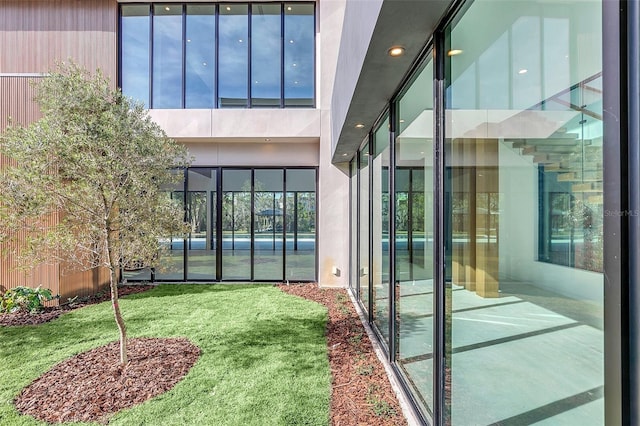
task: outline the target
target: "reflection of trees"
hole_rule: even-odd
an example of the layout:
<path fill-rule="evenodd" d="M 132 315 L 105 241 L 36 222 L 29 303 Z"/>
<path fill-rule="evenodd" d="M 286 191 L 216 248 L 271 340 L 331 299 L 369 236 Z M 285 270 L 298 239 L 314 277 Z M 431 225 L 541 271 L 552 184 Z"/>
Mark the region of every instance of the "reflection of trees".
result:
<path fill-rule="evenodd" d="M 191 226 L 191 233 L 196 234 L 206 232 L 207 228 L 207 192 L 203 191 L 188 191 L 188 208 L 189 222 Z"/>

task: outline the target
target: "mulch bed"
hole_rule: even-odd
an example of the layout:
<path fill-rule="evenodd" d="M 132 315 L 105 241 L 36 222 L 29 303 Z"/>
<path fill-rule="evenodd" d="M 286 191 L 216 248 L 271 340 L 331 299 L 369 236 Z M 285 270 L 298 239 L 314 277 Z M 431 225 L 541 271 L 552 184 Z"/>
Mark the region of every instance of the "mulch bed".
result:
<path fill-rule="evenodd" d="M 124 366 L 119 365 L 119 342 L 114 342 L 77 355 L 58 364 L 24 389 L 15 401 L 16 408 L 21 412 L 47 422 L 55 423 L 69 421 L 95 421 L 106 424 L 110 415 L 118 411 L 141 403 L 170 389 L 183 378 L 198 359 L 201 350 L 184 338 L 137 338 L 128 340 L 128 351 L 129 363 Z"/>
<path fill-rule="evenodd" d="M 377 357 L 354 307 L 344 289 L 319 288 L 317 284 L 297 284 L 293 285 L 278 285 L 282 291 L 321 303 L 328 308 L 327 340 L 329 351 L 329 358 L 332 375 L 331 418 L 331 425 L 336 426 L 370 425 L 383 426 L 395 426 L 407 424 L 383 366 Z"/>
<path fill-rule="evenodd" d="M 117 342 L 77 355 L 57 365 L 24 389 L 14 402 L 20 412 L 51 423 L 67 421 L 95 421 L 106 424 L 113 413 L 145 401 L 170 389 L 184 376 L 199 357 L 199 349 L 184 339 L 163 339 L 142 338 L 129 340 L 129 364 L 123 368 L 118 365 L 119 347 Z M 384 369 L 376 355 L 356 311 L 344 289 L 320 289 L 317 284 L 278 285 L 282 291 L 321 303 L 328 308 L 327 340 L 332 378 L 332 386 L 330 414 L 332 426 L 398 426 L 407 424 Z M 108 293 L 68 306 L 49 308 L 39 314 L 0 314 L 0 324 L 7 326 L 34 324 L 48 321 L 71 309 L 107 300 L 111 297 Z M 119 287 L 120 296 L 148 290 L 154 286 L 135 285 Z"/>

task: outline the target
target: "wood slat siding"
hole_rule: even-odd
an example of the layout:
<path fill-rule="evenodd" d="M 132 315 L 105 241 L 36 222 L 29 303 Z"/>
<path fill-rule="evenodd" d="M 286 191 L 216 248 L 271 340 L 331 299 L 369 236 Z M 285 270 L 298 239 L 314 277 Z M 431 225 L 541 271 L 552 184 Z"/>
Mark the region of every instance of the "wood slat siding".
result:
<path fill-rule="evenodd" d="M 117 67 L 117 0 L 0 0 L 0 73 L 44 73 L 54 69 L 56 61 L 71 59 L 90 70 L 101 69 L 115 84 Z"/>
<path fill-rule="evenodd" d="M 8 76 L 0 76 L 0 129 L 4 130 L 9 124 L 10 119 L 15 124 L 19 124 L 24 126 L 40 118 L 41 116 L 38 106 L 33 100 L 36 89 L 32 83 L 36 83 L 40 79 L 36 77 Z"/>
<path fill-rule="evenodd" d="M 22 125 L 27 125 L 41 117 L 38 106 L 32 101 L 35 91 L 30 82 L 42 77 L 33 74 L 44 74 L 55 68 L 55 62 L 71 59 L 91 71 L 99 69 L 110 79 L 115 88 L 117 71 L 117 0 L 0 0 L 0 132 L 4 131 L 11 117 L 13 122 Z M 0 291 L 22 285 L 34 287 L 38 285 L 49 288 L 56 294 L 60 294 L 62 303 L 73 296 L 84 296 L 101 291 L 110 279 L 106 270 L 99 270 L 80 272 L 67 272 L 59 265 L 42 265 L 28 272 L 16 270 L 17 262 L 13 256 L 4 256 L 0 261 Z M 57 224 L 57 218 L 51 217 L 46 220 L 51 225 Z M 8 161 L 0 157 L 0 168 Z"/>

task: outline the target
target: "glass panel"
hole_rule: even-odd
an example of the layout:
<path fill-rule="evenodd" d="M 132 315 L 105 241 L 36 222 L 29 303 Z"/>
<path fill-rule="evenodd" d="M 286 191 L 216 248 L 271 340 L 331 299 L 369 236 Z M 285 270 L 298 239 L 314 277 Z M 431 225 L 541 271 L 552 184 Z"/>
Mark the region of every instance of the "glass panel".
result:
<path fill-rule="evenodd" d="M 190 168 L 188 172 L 187 217 L 191 226 L 191 232 L 187 241 L 188 267 L 187 279 L 194 280 L 216 280 L 216 169 L 204 168 Z"/>
<path fill-rule="evenodd" d="M 374 142 L 374 155 L 371 172 L 373 176 L 373 180 L 371 196 L 373 204 L 372 211 L 372 218 L 373 238 L 372 245 L 373 251 L 372 266 L 373 314 L 374 320 L 385 342 L 389 345 L 389 293 L 390 289 L 389 274 L 389 191 L 389 133 L 388 118 L 375 133 Z"/>
<path fill-rule="evenodd" d="M 314 71 L 315 45 L 315 27 L 314 4 L 286 3 L 285 8 L 285 26 L 284 41 L 285 49 L 284 56 L 285 106 L 293 106 L 310 107 L 314 106 L 314 97 L 315 89 L 314 85 L 315 75 Z"/>
<path fill-rule="evenodd" d="M 215 63 L 215 5 L 186 5 L 186 26 L 185 99 L 185 108 L 214 108 Z"/>
<path fill-rule="evenodd" d="M 251 280 L 251 222 L 252 218 L 251 203 L 251 170 L 223 170 L 222 185 L 223 183 L 222 207 L 222 279 L 230 279 Z"/>
<path fill-rule="evenodd" d="M 369 169 L 368 165 L 369 155 L 369 144 L 367 143 L 359 153 L 359 185 L 360 187 L 359 200 L 359 281 L 360 285 L 359 290 L 359 296 L 365 311 L 369 311 Z"/>
<path fill-rule="evenodd" d="M 160 242 L 162 249 L 162 260 L 159 267 L 155 271 L 155 279 L 159 280 L 180 281 L 184 281 L 184 245 L 185 241 L 182 236 L 172 236 L 171 238 L 163 239 Z M 178 203 L 184 209 L 184 198 L 183 183 L 174 186 L 168 189 L 170 197 Z"/>
<path fill-rule="evenodd" d="M 316 247 L 316 171 L 312 169 L 287 169 L 286 174 L 287 189 L 286 206 L 286 263 L 285 280 L 305 280 L 312 281 L 316 279 L 316 257 L 315 253 Z"/>
<path fill-rule="evenodd" d="M 150 74 L 149 60 L 150 56 L 150 5 L 121 5 L 121 85 L 122 91 L 125 95 L 143 103 L 146 108 L 149 104 Z"/>
<path fill-rule="evenodd" d="M 604 425 L 602 225 L 602 2 L 571 0 L 560 3 L 541 0 L 506 1 L 476 0 L 447 31 L 446 45 L 451 48 L 446 65 L 446 187 L 450 189 L 447 218 L 451 225 L 451 282 L 446 289 L 446 414 L 449 424 L 554 424 Z M 484 32 L 477 29 L 490 19 L 492 25 Z"/>
<path fill-rule="evenodd" d="M 231 3 L 219 5 L 219 56 L 218 107 L 226 107 L 247 108 L 248 84 L 248 6 L 244 4 Z"/>
<path fill-rule="evenodd" d="M 255 170 L 254 177 L 254 280 L 283 280 L 283 275 L 284 207 L 283 193 L 284 170 Z"/>
<path fill-rule="evenodd" d="M 395 173 L 396 219 L 396 263 L 396 309 L 397 313 L 396 358 L 406 382 L 412 389 L 424 414 L 429 418 L 432 408 L 433 356 L 433 156 L 433 67 L 430 60 L 416 76 L 398 102 L 399 131 L 395 143 L 396 154 Z"/>
<path fill-rule="evenodd" d="M 182 46 L 182 6 L 173 4 L 154 5 L 153 30 L 153 85 L 152 108 L 182 108 L 182 59 L 183 55 Z"/>
<path fill-rule="evenodd" d="M 252 107 L 280 107 L 281 89 L 281 61 L 282 57 L 281 20 L 281 4 L 253 4 L 252 8 L 251 45 L 251 61 Z"/>
<path fill-rule="evenodd" d="M 355 294 L 359 277 L 358 274 L 358 228 L 359 224 L 358 217 L 358 201 L 357 158 L 354 158 L 350 163 L 350 174 L 351 178 L 350 185 L 350 230 L 351 234 L 350 243 L 350 276 L 349 283 Z"/>

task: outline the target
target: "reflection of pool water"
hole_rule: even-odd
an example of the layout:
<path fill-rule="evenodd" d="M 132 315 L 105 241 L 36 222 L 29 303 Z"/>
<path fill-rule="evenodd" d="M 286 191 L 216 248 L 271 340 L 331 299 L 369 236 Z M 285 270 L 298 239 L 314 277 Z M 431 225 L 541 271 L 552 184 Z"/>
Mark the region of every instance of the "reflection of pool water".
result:
<path fill-rule="evenodd" d="M 249 250 L 251 247 L 251 239 L 247 237 L 233 238 L 223 238 L 221 247 L 225 250 Z M 275 241 L 271 238 L 262 238 L 257 236 L 254 240 L 254 246 L 255 250 L 282 250 L 282 240 L 275 239 Z M 311 251 L 315 250 L 315 238 L 299 238 L 297 241 L 297 250 L 304 251 Z M 187 240 L 187 248 L 190 250 L 207 250 L 205 237 Z M 180 239 L 174 239 L 171 243 L 171 250 L 183 250 L 184 246 L 184 240 Z M 287 250 L 294 250 L 294 240 L 287 240 L 286 245 Z M 165 246 L 169 244 L 169 241 L 162 241 Z"/>

